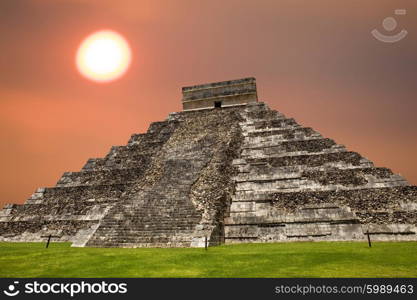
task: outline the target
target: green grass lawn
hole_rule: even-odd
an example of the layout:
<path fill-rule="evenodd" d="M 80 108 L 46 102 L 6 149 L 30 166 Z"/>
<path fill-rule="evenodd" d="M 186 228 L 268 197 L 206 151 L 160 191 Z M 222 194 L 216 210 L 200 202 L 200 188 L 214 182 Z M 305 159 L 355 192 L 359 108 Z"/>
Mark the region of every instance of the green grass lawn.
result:
<path fill-rule="evenodd" d="M 243 244 L 212 247 L 207 251 L 200 248 L 176 248 L 166 249 L 150 248 L 134 249 L 112 248 L 71 248 L 69 243 L 53 243 L 47 250 L 44 243 L 0 243 L 0 277 L 417 277 L 417 242 L 373 243 L 373 248 L 368 248 L 367 243 L 335 242 L 322 242 L 306 243 Z"/>

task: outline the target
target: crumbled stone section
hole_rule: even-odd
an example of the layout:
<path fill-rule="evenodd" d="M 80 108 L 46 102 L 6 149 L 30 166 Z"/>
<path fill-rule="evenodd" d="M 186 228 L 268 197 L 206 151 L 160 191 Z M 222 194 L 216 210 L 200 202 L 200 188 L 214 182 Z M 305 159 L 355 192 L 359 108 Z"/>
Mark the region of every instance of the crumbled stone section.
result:
<path fill-rule="evenodd" d="M 235 176 L 236 188 L 229 215 L 226 219 L 225 243 L 321 240 L 364 240 L 364 233 L 369 231 L 373 240 L 417 240 L 417 187 L 409 185 L 405 179 L 386 168 L 376 168 L 373 163 L 332 140 L 324 137 L 310 128 L 303 127 L 294 120 L 270 109 L 263 103 L 247 104 L 242 116 L 244 121 L 240 123 L 244 137 L 241 156 L 233 162 L 239 173 Z"/>

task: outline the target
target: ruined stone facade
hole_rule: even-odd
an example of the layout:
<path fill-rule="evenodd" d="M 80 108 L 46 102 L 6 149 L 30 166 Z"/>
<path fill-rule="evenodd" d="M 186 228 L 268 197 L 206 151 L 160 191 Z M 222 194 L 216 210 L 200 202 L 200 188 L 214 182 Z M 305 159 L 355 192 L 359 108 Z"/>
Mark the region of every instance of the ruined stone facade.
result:
<path fill-rule="evenodd" d="M 344 241 L 363 241 L 366 237 L 364 233 L 369 232 L 373 240 L 417 240 L 417 187 L 409 185 L 405 179 L 386 168 L 375 167 L 372 162 L 328 138 L 323 137 L 311 128 L 301 126 L 295 120 L 269 108 L 255 98 L 242 99 L 242 94 L 254 95 L 254 78 L 237 86 L 235 81 L 226 82 L 207 85 L 202 97 L 201 86 L 187 88 L 190 105 L 183 112 L 173 113 L 164 121 L 152 123 L 146 134 L 133 134 L 127 145 L 113 147 L 104 158 L 89 159 L 80 172 L 65 172 L 55 187 L 38 189 L 23 205 L 11 204 L 0 211 L 0 241 L 43 241 L 48 234 L 58 236 L 55 240 L 72 242 L 74 246 L 105 247 L 202 247 L 206 236 L 212 245 L 220 243 L 301 241 L 313 240 Z M 200 101 L 223 93 L 230 103 L 218 108 Z"/>

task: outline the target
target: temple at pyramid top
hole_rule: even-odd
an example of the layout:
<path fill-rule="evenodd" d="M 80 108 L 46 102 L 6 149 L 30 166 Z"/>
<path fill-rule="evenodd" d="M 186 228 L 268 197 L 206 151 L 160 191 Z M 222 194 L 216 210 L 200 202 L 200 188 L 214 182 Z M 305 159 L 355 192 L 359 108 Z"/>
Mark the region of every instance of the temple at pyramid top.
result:
<path fill-rule="evenodd" d="M 184 87 L 182 88 L 183 98 L 182 97 L 183 111 L 204 109 L 220 107 L 227 107 L 231 106 L 244 105 L 250 103 L 258 102 L 257 96 L 256 81 L 254 77 L 240 79 L 206 84 Z"/>

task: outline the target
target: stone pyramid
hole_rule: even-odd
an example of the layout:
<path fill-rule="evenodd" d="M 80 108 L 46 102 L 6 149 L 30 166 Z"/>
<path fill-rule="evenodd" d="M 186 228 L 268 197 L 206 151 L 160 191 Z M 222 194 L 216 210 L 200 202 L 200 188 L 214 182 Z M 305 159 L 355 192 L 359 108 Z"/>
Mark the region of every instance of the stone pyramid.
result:
<path fill-rule="evenodd" d="M 106 247 L 204 247 L 206 236 L 210 246 L 222 243 L 299 241 L 363 241 L 369 231 L 372 240 L 417 240 L 417 187 L 409 185 L 405 179 L 386 168 L 375 167 L 372 162 L 328 138 L 323 137 L 311 128 L 301 126 L 295 120 L 269 108 L 257 99 L 256 85 L 254 77 L 237 80 L 187 87 L 183 88 L 183 112 L 171 113 L 165 121 L 152 123 L 146 133 L 132 135 L 126 146 L 114 146 L 104 158 L 89 159 L 80 172 L 65 172 L 54 188 L 39 188 L 23 205 L 8 204 L 0 212 L 0 241 L 45 241 L 45 236 L 54 235 L 56 241 L 71 241 L 73 246 Z"/>

